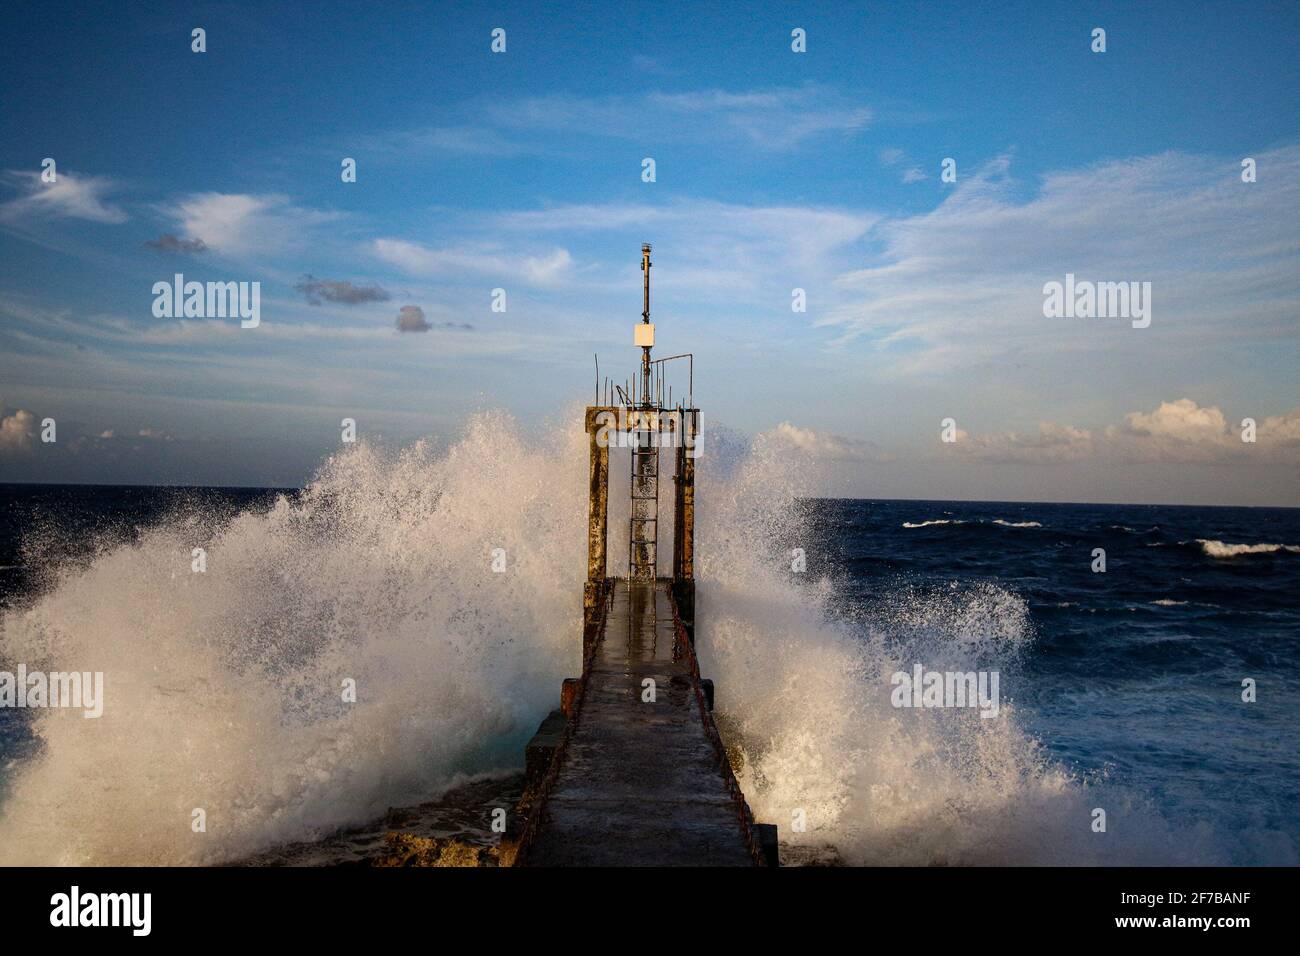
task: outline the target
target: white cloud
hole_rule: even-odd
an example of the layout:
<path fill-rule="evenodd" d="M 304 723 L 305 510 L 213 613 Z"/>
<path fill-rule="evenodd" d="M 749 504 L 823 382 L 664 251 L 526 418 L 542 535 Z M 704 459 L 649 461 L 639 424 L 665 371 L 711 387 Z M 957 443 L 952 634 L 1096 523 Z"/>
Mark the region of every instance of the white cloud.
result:
<path fill-rule="evenodd" d="M 833 90 L 813 83 L 798 87 L 781 87 L 735 92 L 716 88 L 679 93 L 654 92 L 624 97 L 584 97 L 556 94 L 529 98 L 492 106 L 490 113 L 492 121 L 502 127 L 517 129 L 577 130 L 586 134 L 643 140 L 671 133 L 676 140 L 738 139 L 762 149 L 777 151 L 791 149 L 810 139 L 829 134 L 850 134 L 864 129 L 872 119 L 872 109 Z"/>
<path fill-rule="evenodd" d="M 780 150 L 795 148 L 805 140 L 824 134 L 856 132 L 866 127 L 872 118 L 872 110 L 820 87 L 810 85 L 799 88 L 785 88 L 737 93 L 715 90 L 676 94 L 653 93 L 645 99 L 650 108 L 661 108 L 678 121 L 705 119 L 710 125 L 719 122 L 761 148 Z"/>
<path fill-rule="evenodd" d="M 789 314 L 792 287 L 808 288 L 819 306 L 825 303 L 837 271 L 848 267 L 850 251 L 880 217 L 833 208 L 789 206 L 750 206 L 706 200 L 679 199 L 662 204 L 620 203 L 572 205 L 504 214 L 486 224 L 493 233 L 505 231 L 540 241 L 551 233 L 561 233 L 572 241 L 583 239 L 605 250 L 613 240 L 624 244 L 617 259 L 594 263 L 577 274 L 593 287 L 617 296 L 640 284 L 636 241 L 652 236 L 662 268 L 655 276 L 656 288 L 674 292 L 681 303 L 706 301 L 756 309 L 769 316 Z"/>
<path fill-rule="evenodd" d="M 410 275 L 421 277 L 453 277 L 469 273 L 487 276 L 505 281 L 515 279 L 537 286 L 550 286 L 563 283 L 573 270 L 573 259 L 565 248 L 556 248 L 538 255 L 508 255 L 495 246 L 480 246 L 466 245 L 434 249 L 415 242 L 381 237 L 370 244 L 372 254 Z"/>
<path fill-rule="evenodd" d="M 800 453 L 816 459 L 831 461 L 860 462 L 885 458 L 872 443 L 827 432 L 800 427 L 788 422 L 783 422 L 763 436 L 767 441 L 784 445 Z"/>
<path fill-rule="evenodd" d="M 1126 416 L 1130 429 L 1137 433 L 1193 441 L 1219 440 L 1227 431 L 1227 423 L 1222 412 L 1217 406 L 1199 407 L 1195 401 L 1185 398 L 1170 402 L 1163 402 L 1151 413 L 1131 412 Z"/>
<path fill-rule="evenodd" d="M 873 118 L 872 108 L 829 87 L 810 83 L 795 87 L 775 87 L 736 91 L 713 88 L 683 92 L 633 91 L 625 95 L 585 96 L 556 93 L 510 99 L 495 97 L 479 101 L 461 122 L 383 131 L 356 138 L 358 148 L 370 154 L 403 155 L 432 152 L 505 157 L 525 153 L 555 154 L 572 150 L 580 138 L 610 138 L 637 141 L 738 143 L 768 151 L 789 151 L 809 141 L 835 135 L 848 136 L 868 127 Z M 667 73 L 647 57 L 636 57 L 632 66 L 653 72 Z M 567 137 L 536 134 L 570 133 Z"/>
<path fill-rule="evenodd" d="M 1235 159 L 1167 153 L 1049 174 L 1026 199 L 1024 186 L 1013 179 L 1011 156 L 1003 156 L 961 179 L 941 205 L 925 214 L 883 222 L 871 235 L 884 243 L 877 263 L 838 275 L 834 305 L 818 321 L 841 332 L 841 343 L 863 338 L 875 345 L 891 374 L 936 375 L 1013 356 L 1020 360 L 1074 365 L 1079 351 L 1132 352 L 1147 342 L 1139 337 L 1160 335 L 1165 362 L 1178 349 L 1180 359 L 1216 340 L 1291 340 L 1300 303 L 1300 189 L 1300 147 L 1286 147 L 1257 157 L 1270 176 L 1252 184 L 1241 183 Z M 1046 319 L 1042 313 L 1044 282 L 1063 280 L 1067 272 L 1091 281 L 1151 281 L 1153 302 L 1152 329 L 1134 330 L 1123 320 Z"/>
<path fill-rule="evenodd" d="M 0 219 L 11 221 L 32 218 L 55 218 L 66 217 L 105 223 L 120 223 L 127 220 L 127 214 L 120 208 L 106 201 L 104 197 L 116 187 L 110 178 L 58 172 L 56 182 L 44 184 L 39 173 L 9 170 L 2 176 L 8 184 L 19 189 L 22 195 L 0 206 Z"/>
<path fill-rule="evenodd" d="M 488 127 L 468 125 L 423 127 L 359 136 L 356 141 L 359 153 L 377 153 L 406 156 L 430 152 L 443 152 L 482 156 L 507 156 L 525 151 L 523 145 L 512 141 L 498 130 Z"/>
<path fill-rule="evenodd" d="M 337 214 L 295 207 L 282 195 L 200 193 L 190 195 L 163 208 L 164 213 L 173 218 L 186 238 L 200 240 L 217 253 L 236 258 L 289 250 L 306 245 L 311 229 L 337 219 Z"/>
<path fill-rule="evenodd" d="M 1258 433 L 1260 440 L 1279 445 L 1288 444 L 1300 444 L 1300 407 L 1282 415 L 1266 417 L 1258 423 Z"/>
<path fill-rule="evenodd" d="M 12 415 L 0 417 L 0 453 L 12 453 L 29 451 L 33 445 L 36 422 L 35 414 L 19 408 Z"/>
<path fill-rule="evenodd" d="M 903 149 L 891 147 L 880 151 L 879 160 L 884 165 L 892 167 L 902 165 L 907 165 L 901 175 L 901 181 L 906 184 L 922 181 L 928 178 L 927 174 L 923 172 L 921 168 L 913 162 Z"/>
<path fill-rule="evenodd" d="M 1240 428 L 1229 422 L 1218 406 L 1201 406 L 1190 398 L 1160 403 L 1154 410 L 1127 412 L 1124 425 L 1111 424 L 1097 430 L 1043 421 L 1037 434 L 1007 432 L 978 435 L 959 434 L 957 442 L 943 446 L 945 452 L 984 461 L 1041 464 L 1087 461 L 1135 463 L 1152 462 L 1185 463 L 1300 463 L 1300 408 L 1258 422 L 1255 443 L 1242 442 Z"/>

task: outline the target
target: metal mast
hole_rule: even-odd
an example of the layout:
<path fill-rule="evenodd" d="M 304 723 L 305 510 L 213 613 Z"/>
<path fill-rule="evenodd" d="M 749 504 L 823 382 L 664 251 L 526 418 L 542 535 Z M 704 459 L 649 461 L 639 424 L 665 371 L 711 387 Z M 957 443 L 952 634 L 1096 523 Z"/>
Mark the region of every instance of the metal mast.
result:
<path fill-rule="evenodd" d="M 643 294 L 643 322 L 636 327 L 635 343 L 642 347 L 641 390 L 640 412 L 633 412 L 630 429 L 632 439 L 631 460 L 631 513 L 629 543 L 629 575 L 632 580 L 655 581 L 657 573 L 657 530 L 659 455 L 657 433 L 659 428 L 658 397 L 651 394 L 651 350 L 654 340 L 654 327 L 650 320 L 650 243 L 645 243 L 642 248 Z"/>
<path fill-rule="evenodd" d="M 643 325 L 650 325 L 650 269 L 652 264 L 650 259 L 651 247 L 650 243 L 644 243 L 642 247 L 643 295 Z M 649 407 L 651 403 L 651 393 L 650 389 L 651 375 L 651 345 L 642 345 L 643 350 L 642 373 L 642 389 L 643 405 Z M 653 332 L 649 340 L 653 342 Z"/>

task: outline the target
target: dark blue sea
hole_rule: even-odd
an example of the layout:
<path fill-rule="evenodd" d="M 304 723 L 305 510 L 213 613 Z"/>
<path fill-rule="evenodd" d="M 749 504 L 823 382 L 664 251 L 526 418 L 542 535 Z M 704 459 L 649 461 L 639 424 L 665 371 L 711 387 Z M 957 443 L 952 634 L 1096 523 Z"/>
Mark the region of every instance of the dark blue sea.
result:
<path fill-rule="evenodd" d="M 914 587 L 919 597 L 958 585 L 989 581 L 1025 600 L 1034 634 L 1016 689 L 1036 737 L 1065 764 L 1150 798 L 1164 817 L 1188 828 L 1204 825 L 1236 848 L 1234 862 L 1300 863 L 1300 509 L 909 501 L 821 501 L 809 510 L 833 558 L 843 611 L 870 605 L 878 593 Z M 1255 680 L 1257 702 L 1243 703 L 1243 681 Z M 1106 572 L 1093 572 L 1096 548 L 1105 549 Z"/>

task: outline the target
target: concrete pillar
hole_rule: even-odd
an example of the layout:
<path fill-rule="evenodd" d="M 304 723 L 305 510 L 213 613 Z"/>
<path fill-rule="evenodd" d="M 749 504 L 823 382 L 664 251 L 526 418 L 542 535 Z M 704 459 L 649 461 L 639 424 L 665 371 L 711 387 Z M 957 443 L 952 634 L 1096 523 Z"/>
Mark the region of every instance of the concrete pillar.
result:
<path fill-rule="evenodd" d="M 695 460 L 689 452 L 694 448 L 695 437 L 698 433 L 698 412 L 690 411 L 683 414 L 682 431 L 677 449 L 677 471 L 675 479 L 674 520 L 673 587 L 680 619 L 692 644 L 694 643 L 694 618 L 695 596 L 694 569 L 694 488 Z"/>
<path fill-rule="evenodd" d="M 588 406 L 586 414 L 586 427 L 590 441 L 589 482 L 588 583 L 603 583 L 606 577 L 608 516 L 608 483 L 609 461 L 608 436 L 604 442 L 598 441 L 600 430 L 596 415 L 604 409 Z"/>
<path fill-rule="evenodd" d="M 677 470 L 675 496 L 674 535 L 674 578 L 678 580 L 693 580 L 694 574 L 693 548 L 694 544 L 694 488 L 695 460 L 692 456 L 695 438 L 698 433 L 698 412 L 691 411 L 684 414 L 682 426 L 683 433 L 677 449 Z"/>
<path fill-rule="evenodd" d="M 588 576 L 584 586 L 583 605 L 584 638 L 583 649 L 583 660 L 598 636 L 601 617 L 601 605 L 606 596 L 606 577 L 608 518 L 608 481 L 609 461 L 608 434 L 603 442 L 598 440 L 601 434 L 599 412 L 610 410 L 599 407 L 587 407 L 584 425 L 589 435 L 589 516 L 588 543 Z"/>

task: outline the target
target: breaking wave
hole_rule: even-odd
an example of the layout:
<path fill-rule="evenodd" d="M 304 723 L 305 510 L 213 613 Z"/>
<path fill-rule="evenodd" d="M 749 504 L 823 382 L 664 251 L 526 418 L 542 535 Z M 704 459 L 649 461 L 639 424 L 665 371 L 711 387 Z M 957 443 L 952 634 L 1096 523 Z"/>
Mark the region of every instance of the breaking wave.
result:
<path fill-rule="evenodd" d="M 896 587 L 850 615 L 836 609 L 839 587 L 833 577 L 795 585 L 783 556 L 809 539 L 795 501 L 808 490 L 796 482 L 815 479 L 806 467 L 792 468 L 761 435 L 747 458 L 735 464 L 706 459 L 699 475 L 700 510 L 697 627 L 702 670 L 715 679 L 719 724 L 744 757 L 738 777 L 758 819 L 778 824 L 783 841 L 808 849 L 827 848 L 849 864 L 957 865 L 1032 864 L 1164 864 L 1222 859 L 1214 837 L 1203 829 L 1175 831 L 1157 810 L 1100 777 L 1084 779 L 1059 764 L 1026 728 L 1013 692 L 1035 640 L 1025 600 L 1010 589 L 991 583 Z M 1004 699 L 999 718 L 982 720 L 974 709 L 911 710 L 891 707 L 891 674 L 919 663 L 933 670 L 999 669 Z M 1108 813 L 1107 834 L 1092 832 L 1095 807 Z M 807 823 L 802 833 L 792 825 L 799 816 Z"/>
<path fill-rule="evenodd" d="M 980 520 L 973 521 L 961 519 L 934 519 L 917 522 L 903 522 L 901 526 L 906 529 L 916 529 L 934 526 L 948 525 L 983 524 L 987 523 L 1012 528 L 1042 528 L 1042 523 L 1035 521 L 1011 522 L 998 518 L 987 522 Z"/>
<path fill-rule="evenodd" d="M 1284 552 L 1300 553 L 1300 545 L 1291 545 L 1275 543 L 1258 543 L 1254 544 L 1236 543 L 1226 543 L 1218 540 L 1206 539 L 1195 539 L 1207 556 L 1215 558 L 1231 558 L 1251 554 L 1258 554 Z"/>
<path fill-rule="evenodd" d="M 229 518 L 183 509 L 129 543 L 105 546 L 90 560 L 59 566 L 41 592 L 0 616 L 0 659 L 37 667 L 105 671 L 105 713 L 99 721 L 32 711 L 35 752 L 6 770 L 9 791 L 0 812 L 0 864 L 139 864 L 220 862 L 373 819 L 390 806 L 426 800 L 471 776 L 520 766 L 525 740 L 558 699 L 560 680 L 580 669 L 580 593 L 585 571 L 586 437 L 577 426 L 527 432 L 505 415 L 487 412 L 441 453 L 423 442 L 394 453 L 359 445 L 328 460 L 304 492 Z M 794 582 L 781 548 L 810 545 L 800 501 L 807 461 L 762 435 L 750 445 L 712 441 L 699 465 L 698 642 L 704 672 L 716 680 L 719 722 L 742 762 L 739 777 L 759 819 L 778 823 L 788 844 L 830 850 L 848 863 L 954 864 L 1214 861 L 1199 834 L 1173 833 L 1158 815 L 1101 779 L 1079 779 L 1054 761 L 1023 725 L 1013 687 L 1035 639 L 1024 598 L 996 583 L 897 588 L 850 612 L 838 609 L 836 581 Z M 944 671 L 994 667 L 1003 673 L 1001 715 L 983 721 L 974 710 L 901 710 L 890 707 L 890 675 L 916 663 Z M 1108 810 L 1109 834 L 1091 832 L 1095 807 Z M 206 548 L 207 572 L 191 573 L 191 548 Z M 206 813 L 206 833 L 191 829 L 196 808 Z M 340 690 L 355 680 L 356 703 L 343 703 Z M 503 549 L 506 571 L 491 571 L 495 548 Z M 806 832 L 790 826 L 796 809 L 806 814 Z M 618 554 L 616 518 L 611 514 L 611 554 Z"/>
<path fill-rule="evenodd" d="M 0 864 L 128 864 L 207 863 L 238 858 L 265 846 L 316 837 L 437 794 L 470 775 L 516 766 L 539 719 L 555 705 L 560 680 L 580 668 L 581 584 L 585 574 L 585 439 L 581 433 L 526 434 L 504 415 L 486 414 L 441 455 L 422 443 L 392 454 L 361 445 L 327 460 L 305 492 L 213 527 L 210 514 L 178 512 L 129 544 L 106 548 L 88 564 L 62 568 L 45 593 L 0 618 L 0 660 L 105 673 L 105 713 L 98 721 L 50 711 L 29 711 L 38 751 L 13 769 L 0 819 Z M 191 572 L 191 548 L 206 548 L 207 572 Z M 506 573 L 492 573 L 493 548 L 505 550 Z M 356 703 L 343 703 L 343 680 L 355 681 Z M 192 832 L 194 809 L 206 814 L 206 832 Z"/>

